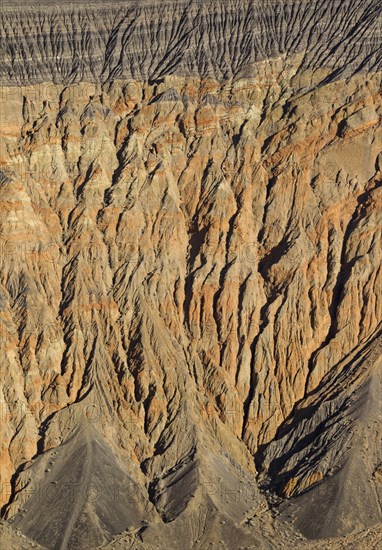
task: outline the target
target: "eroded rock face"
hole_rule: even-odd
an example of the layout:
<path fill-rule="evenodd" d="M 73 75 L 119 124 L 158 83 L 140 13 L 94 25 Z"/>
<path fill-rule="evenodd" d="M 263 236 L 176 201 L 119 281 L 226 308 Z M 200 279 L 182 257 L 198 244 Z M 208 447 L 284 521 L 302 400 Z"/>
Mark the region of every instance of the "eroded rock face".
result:
<path fill-rule="evenodd" d="M 219 80 L 254 75 L 257 62 L 280 56 L 286 59 L 297 53 L 303 53 L 303 62 L 299 67 L 300 71 L 307 70 L 306 79 L 317 69 L 339 77 L 349 76 L 360 70 L 376 71 L 382 69 L 381 38 L 381 6 L 378 0 L 336 0 L 323 2 L 302 0 L 209 0 L 178 0 L 126 2 L 94 0 L 88 5 L 78 0 L 65 1 L 59 5 L 52 0 L 34 0 L 32 4 L 26 0 L 4 0 L 2 6 L 0 36 L 4 51 L 0 75 L 1 82 L 27 85 L 38 82 L 100 81 L 131 78 L 141 81 L 153 80 L 169 75 L 213 77 Z"/>
<path fill-rule="evenodd" d="M 8 521 L 46 548 L 80 548 L 102 546 L 127 529 L 118 544 L 139 548 L 172 547 L 180 540 L 185 548 L 224 544 L 231 548 L 251 546 L 266 548 L 305 544 L 291 528 L 273 518 L 260 486 L 279 494 L 282 517 L 295 513 L 297 527 L 308 537 L 338 536 L 377 525 L 381 520 L 381 433 L 382 201 L 381 72 L 369 70 L 377 34 L 353 43 L 358 62 L 366 47 L 368 64 L 351 64 L 345 45 L 327 61 L 345 69 L 332 74 L 314 49 L 265 60 L 224 55 L 225 73 L 210 51 L 207 57 L 215 70 L 208 78 L 198 65 L 182 75 L 187 57 L 158 73 L 147 55 L 142 63 L 135 60 L 139 48 L 123 42 L 122 70 L 111 69 L 119 49 L 109 49 L 108 81 L 102 80 L 93 24 L 88 43 L 81 45 L 97 59 L 80 54 L 84 69 L 75 71 L 73 79 L 92 78 L 94 82 L 35 84 L 40 80 L 52 81 L 56 60 L 40 61 L 37 53 L 30 63 L 17 64 L 9 29 L 19 28 L 5 9 L 8 54 L 2 69 L 8 85 L 2 88 L 0 160 L 0 252 L 1 424 L 1 501 Z M 275 2 L 267 6 L 279 23 L 286 14 L 304 14 L 305 2 L 299 5 Z M 52 22 L 64 52 L 67 35 L 56 30 L 64 14 L 33 11 L 33 21 Z M 222 20 L 239 21 L 253 29 L 252 20 L 234 12 L 233 2 L 220 5 Z M 143 48 L 153 43 L 137 31 L 154 8 L 144 5 L 129 37 L 141 36 Z M 178 3 L 172 23 L 180 18 L 181 33 L 186 33 L 185 7 Z M 98 7 L 109 19 L 95 18 L 100 26 L 112 21 L 113 8 Z M 188 14 L 198 7 L 198 17 L 207 17 L 207 6 L 192 2 Z M 170 22 L 157 19 L 163 45 Z M 253 64 L 250 76 L 232 68 L 233 58 L 243 68 Z M 368 544 L 379 538 L 378 526 L 368 531 Z M 376 2 L 361 4 L 371 19 Z M 66 28 L 78 25 L 76 10 Z M 32 34 L 24 33 L 18 43 L 32 41 Z M 338 18 L 351 3 L 337 6 Z M 244 41 L 244 28 L 232 26 Z M 26 26 L 30 14 L 16 20 Z M 210 35 L 201 48 L 216 42 Z M 113 36 L 120 42 L 120 25 Z M 179 53 L 186 49 L 179 39 Z"/>

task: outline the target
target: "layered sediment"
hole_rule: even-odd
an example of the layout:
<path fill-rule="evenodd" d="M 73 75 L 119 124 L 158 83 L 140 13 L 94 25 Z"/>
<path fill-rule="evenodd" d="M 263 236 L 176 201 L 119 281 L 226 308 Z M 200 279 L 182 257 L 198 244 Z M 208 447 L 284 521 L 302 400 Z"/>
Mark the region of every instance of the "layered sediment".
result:
<path fill-rule="evenodd" d="M 5 46 L 1 67 L 0 224 L 1 451 L 1 503 L 4 515 L 3 537 L 15 546 L 19 529 L 22 549 L 37 543 L 45 548 L 142 548 L 245 548 L 338 547 L 376 548 L 381 539 L 382 461 L 381 445 L 382 247 L 381 22 L 379 1 L 362 2 L 267 2 L 213 2 L 70 5 L 4 6 L 0 35 Z"/>

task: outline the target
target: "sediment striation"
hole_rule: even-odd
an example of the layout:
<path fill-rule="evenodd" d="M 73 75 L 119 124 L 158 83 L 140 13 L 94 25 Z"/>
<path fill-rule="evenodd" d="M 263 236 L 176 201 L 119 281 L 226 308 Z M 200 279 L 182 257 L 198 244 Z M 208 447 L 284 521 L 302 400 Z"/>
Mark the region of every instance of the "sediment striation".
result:
<path fill-rule="evenodd" d="M 47 3 L 4 5 L 2 13 L 0 184 L 1 500 L 3 511 L 2 537 L 11 548 L 235 548 L 377 548 L 381 541 L 382 463 L 381 440 L 382 400 L 382 189 L 381 2 L 188 2 L 55 4 Z"/>
<path fill-rule="evenodd" d="M 308 69 L 312 71 L 326 69 L 336 78 L 352 75 L 360 70 L 373 71 L 382 70 L 381 36 L 382 32 L 380 0 L 342 0 L 314 1 L 268 0 L 261 2 L 254 0 L 185 0 L 106 2 L 97 1 L 87 4 L 77 1 L 57 4 L 51 0 L 41 0 L 30 3 L 22 0 L 2 3 L 0 35 L 3 48 L 0 82 L 19 84 L 46 82 L 71 83 L 84 80 L 99 82 L 128 78 L 144 81 L 156 79 L 169 75 L 213 77 L 219 80 L 253 75 L 257 62 L 276 57 L 288 58 L 297 53 L 304 53 L 299 70 Z"/>

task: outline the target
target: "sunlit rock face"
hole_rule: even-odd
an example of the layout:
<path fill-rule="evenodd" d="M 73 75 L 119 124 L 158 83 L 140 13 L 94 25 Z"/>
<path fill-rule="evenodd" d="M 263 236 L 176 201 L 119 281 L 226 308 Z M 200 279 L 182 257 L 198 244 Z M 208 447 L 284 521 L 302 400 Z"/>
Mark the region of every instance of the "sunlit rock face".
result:
<path fill-rule="evenodd" d="M 54 5 L 47 1 L 33 7 L 6 3 L 2 11 L 1 40 L 0 240 L 1 502 L 6 522 L 2 526 L 4 541 L 12 548 L 165 548 L 339 548 L 342 544 L 371 549 L 381 538 L 382 462 L 381 450 L 382 256 L 381 6 L 379 2 L 170 2 Z"/>

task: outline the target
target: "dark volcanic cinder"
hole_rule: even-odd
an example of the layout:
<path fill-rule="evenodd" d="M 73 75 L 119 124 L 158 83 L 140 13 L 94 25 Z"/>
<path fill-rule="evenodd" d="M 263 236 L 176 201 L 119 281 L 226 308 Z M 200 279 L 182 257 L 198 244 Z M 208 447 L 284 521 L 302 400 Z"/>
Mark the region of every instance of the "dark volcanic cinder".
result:
<path fill-rule="evenodd" d="M 376 0 L 314 1 L 289 1 L 269 0 L 262 2 L 243 0 L 197 0 L 183 1 L 93 2 L 89 4 L 78 1 L 59 4 L 48 0 L 31 3 L 22 1 L 3 4 L 0 33 L 2 58 L 0 81 L 4 84 L 30 84 L 49 81 L 67 84 L 82 81 L 104 82 L 119 79 L 155 80 L 167 75 L 213 77 L 219 80 L 252 76 L 257 61 L 278 57 L 285 59 L 299 52 L 304 53 L 302 67 L 313 71 L 323 68 L 330 69 L 333 77 L 345 77 L 359 71 L 376 71 L 382 68 L 381 37 L 381 2 Z"/>

